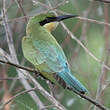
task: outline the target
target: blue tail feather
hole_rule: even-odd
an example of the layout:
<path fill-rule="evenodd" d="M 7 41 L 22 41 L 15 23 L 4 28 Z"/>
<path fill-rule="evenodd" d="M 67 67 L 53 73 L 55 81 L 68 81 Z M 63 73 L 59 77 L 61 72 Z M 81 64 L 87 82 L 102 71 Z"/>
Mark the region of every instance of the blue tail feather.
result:
<path fill-rule="evenodd" d="M 87 89 L 79 82 L 81 81 L 78 81 L 69 71 L 67 72 L 59 72 L 57 73 L 58 75 L 59 76 L 63 79 L 68 86 L 81 93 L 83 93 L 87 92 Z"/>

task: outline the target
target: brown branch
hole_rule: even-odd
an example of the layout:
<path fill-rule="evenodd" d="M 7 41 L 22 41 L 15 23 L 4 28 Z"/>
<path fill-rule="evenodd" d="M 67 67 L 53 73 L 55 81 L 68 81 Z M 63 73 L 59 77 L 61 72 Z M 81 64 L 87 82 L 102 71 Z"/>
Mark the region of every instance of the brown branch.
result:
<path fill-rule="evenodd" d="M 0 62 L 3 63 L 16 67 L 30 72 L 38 73 L 40 72 L 38 72 L 34 69 L 28 68 L 30 67 L 25 67 L 18 64 L 15 64 L 9 61 L 5 61 L 0 59 Z"/>
<path fill-rule="evenodd" d="M 52 96 L 44 89 L 40 86 L 40 85 L 31 75 L 27 74 L 27 78 L 28 78 L 32 81 L 35 86 L 40 92 L 43 96 L 44 96 L 52 103 L 56 106 L 58 106 L 56 107 L 60 109 L 58 110 L 66 110 L 66 108 L 62 105 Z M 0 62 L 3 63 L 11 65 L 24 70 L 29 70 L 29 72 L 36 72 L 32 69 L 31 69 L 24 67 L 23 67 L 19 65 L 18 67 L 18 64 L 14 64 L 8 61 L 9 62 L 5 61 Z M 21 73 L 22 75 L 22 70 Z M 42 109 L 41 107 L 40 109 Z M 0 59 L 0 61 L 1 61 L 1 60 Z M 44 107 L 43 106 L 43 108 L 44 108 Z"/>
<path fill-rule="evenodd" d="M 23 8 L 20 0 L 15 0 L 17 4 L 24 16 L 26 16 L 26 15 Z M 27 22 L 27 18 L 24 18 L 26 22 Z"/>
<path fill-rule="evenodd" d="M 23 91 L 17 94 L 10 98 L 7 102 L 3 104 L 1 108 L 3 108 L 13 100 L 17 97 L 26 93 L 29 92 L 36 90 L 36 87 L 32 88 L 28 90 Z"/>
<path fill-rule="evenodd" d="M 90 18 L 82 17 L 82 16 L 78 16 L 78 17 L 76 17 L 77 19 L 83 20 L 83 21 L 87 21 L 92 23 L 100 24 L 100 25 L 106 25 L 110 27 L 110 23 L 102 22 L 103 21 L 95 20 L 95 19 L 90 19 Z M 8 23 L 8 22 L 14 22 L 15 20 L 16 22 L 20 22 L 21 19 L 28 18 L 33 16 L 23 16 L 18 18 L 10 19 L 10 20 L 7 20 L 7 22 L 6 23 Z M 62 13 L 62 14 L 71 14 L 71 13 L 64 13 L 64 12 L 60 11 L 60 13 Z M 3 21 L 0 21 L 0 24 L 3 24 Z M 44 13 L 48 12 L 48 11 L 44 11 Z M 53 10 L 54 8 L 50 10 Z M 57 10 L 59 12 L 59 10 Z M 42 11 L 41 13 L 43 13 Z M 36 16 L 37 14 L 35 14 Z M 40 14 L 40 13 L 39 13 Z M 34 15 L 33 15 L 34 16 Z"/>
<path fill-rule="evenodd" d="M 101 109 L 104 110 L 108 110 L 108 108 L 107 108 L 101 104 L 94 100 L 88 96 L 82 94 L 78 92 L 71 89 L 71 88 L 67 88 L 72 91 L 78 95 L 85 99 L 91 103 L 95 105 Z M 22 66 L 17 64 L 14 64 L 8 61 L 9 62 L 1 60 L 0 61 L 1 63 L 10 64 L 8 65 L 14 66 L 21 69 L 31 72 L 35 72 L 36 71 L 27 67 Z M 31 78 L 30 77 L 30 79 L 31 79 Z M 48 79 L 47 78 L 47 80 L 48 80 Z"/>
<path fill-rule="evenodd" d="M 57 108 L 59 108 L 60 110 L 66 110 L 66 108 L 65 109 L 63 105 L 60 104 L 54 97 L 52 97 L 49 93 L 45 91 L 45 89 L 42 88 L 40 85 L 30 74 L 26 74 L 28 72 L 24 71 L 25 68 L 24 67 L 21 67 L 20 69 L 16 69 L 19 70 L 23 78 L 23 75 L 22 74 L 25 74 L 27 78 L 31 80 L 35 86 L 40 92 L 43 96 L 46 97 L 53 105 L 58 106 Z M 3 50 L 1 49 L 2 50 L 2 56 L 4 56 L 6 59 L 5 60 L 10 60 L 8 62 L 10 62 L 10 63 L 8 63 L 10 65 L 11 64 L 14 66 L 14 65 L 16 65 L 15 67 L 17 67 L 18 64 L 17 65 L 16 64 L 12 64 L 10 61 L 12 61 L 10 58 L 8 59 L 8 57 L 7 56 L 5 57 L 5 54 L 4 53 L 6 53 L 6 52 L 3 52 Z M 5 61 L 2 61 L 1 63 L 5 62 L 5 64 L 7 64 L 7 61 L 6 62 Z M 27 85 L 24 85 L 30 89 L 30 87 L 27 86 Z M 33 94 L 33 97 L 35 97 L 36 100 L 35 94 Z M 20 69 L 23 69 L 23 71 L 20 71 Z M 31 70 L 33 70 L 33 69 L 30 69 L 30 72 L 32 72 Z M 40 103 L 37 100 L 38 104 Z M 28 67 L 27 69 L 29 69 Z M 42 108 L 44 108 L 43 106 Z M 33 72 L 35 72 L 33 71 Z M 41 107 L 40 108 L 41 109 Z M 6 54 L 7 55 L 7 54 Z M 19 66 L 20 67 L 20 66 Z M 23 68 L 24 68 L 24 69 Z"/>
<path fill-rule="evenodd" d="M 7 22 L 8 21 L 8 17 L 5 12 L 6 12 L 6 0 L 3 0 L 2 16 L 3 22 L 3 23 L 6 33 L 6 38 L 9 50 L 11 59 L 10 61 L 15 62 L 17 64 L 19 64 L 19 61 L 18 61 L 15 49 L 14 44 L 12 33 L 11 29 Z M 33 93 L 29 93 L 29 94 L 32 98 L 36 104 L 36 106 L 37 104 L 39 108 L 43 108 L 43 106 L 44 106 L 42 102 L 39 98 L 35 92 L 31 92 Z M 31 89 L 32 88 L 31 85 L 26 81 L 28 80 L 23 79 L 21 80 L 20 80 L 22 84 L 23 84 L 25 89 Z M 21 71 L 21 70 L 17 68 L 16 70 L 18 74 L 19 77 L 24 77 L 24 73 L 25 75 L 30 73 L 26 73 L 26 71 Z"/>
<path fill-rule="evenodd" d="M 0 78 L 0 81 L 7 80 L 17 80 L 24 79 L 28 79 L 26 78 L 14 77 L 7 77 L 5 78 Z"/>
<path fill-rule="evenodd" d="M 65 29 L 68 34 L 69 36 L 70 34 L 70 37 L 76 41 L 85 51 L 88 55 L 89 55 L 95 60 L 99 63 L 102 64 L 101 60 L 99 59 L 91 53 L 85 45 L 78 39 L 77 38 L 77 37 L 73 35 L 73 33 L 69 31 L 69 30 L 63 22 L 61 22 L 62 27 L 63 25 L 64 31 Z M 103 22 L 97 22 L 97 20 L 92 20 L 90 21 L 95 22 L 96 24 L 96 22 L 101 24 L 102 23 L 103 23 L 108 26 L 110 26 L 110 24 Z M 110 70 L 110 66 L 109 68 L 105 63 L 104 66 L 104 67 L 109 70 Z M 57 15 L 58 17 L 58 15 L 54 10 L 55 15 Z M 49 8 L 47 7 L 49 6 L 46 6 L 44 3 L 45 7 Z M 52 7 L 49 7 L 50 10 L 51 8 L 52 10 Z M 90 20 L 91 19 L 84 19 L 86 20 Z M 81 20 L 81 17 L 77 17 L 80 18 Z M 50 5 L 51 5 L 51 4 L 50 3 Z"/>
<path fill-rule="evenodd" d="M 110 0 L 94 0 L 97 1 L 106 3 L 110 3 Z"/>
<path fill-rule="evenodd" d="M 39 110 L 43 110 L 48 109 L 50 108 L 54 108 L 53 107 L 58 109 L 58 107 L 53 105 L 50 105 L 46 106 L 43 108 Z"/>
<path fill-rule="evenodd" d="M 110 23 L 103 22 L 96 20 L 83 17 L 79 17 L 81 16 L 77 17 L 78 19 L 86 21 L 93 23 L 96 23 L 102 25 L 102 24 L 105 25 L 110 26 Z"/>
<path fill-rule="evenodd" d="M 84 98 L 94 104 L 95 102 L 96 106 L 97 106 L 102 109 L 103 110 L 108 110 L 102 106 L 99 106 L 101 105 L 92 99 L 91 101 L 91 98 L 89 98 L 86 96 L 76 92 L 75 93 L 79 95 L 83 98 Z M 13 67 L 15 65 L 14 63 Z M 43 90 L 42 92 L 44 92 Z M 3 62 L 2 61 L 2 63 L 3 63 Z M 22 67 L 22 69 L 23 69 L 23 68 Z M 50 96 L 50 98 L 51 98 L 51 97 Z M 101 108 L 101 107 L 102 107 L 103 108 Z"/>
<path fill-rule="evenodd" d="M 105 88 L 103 91 L 103 85 L 107 84 L 106 83 L 107 78 L 107 74 L 108 70 L 102 65 L 101 72 L 99 78 L 98 86 L 97 90 L 96 99 L 98 101 L 100 101 L 100 103 L 104 104 L 104 92 Z M 104 60 L 104 64 L 108 65 L 106 64 L 108 64 L 109 54 L 110 53 L 109 48 L 109 27 L 105 25 L 105 32 L 104 30 L 105 34 L 105 47 L 104 58 L 105 56 Z M 108 23 L 109 19 L 108 14 L 108 4 L 104 4 L 105 19 L 106 23 Z M 93 109 L 96 110 L 96 108 Z"/>
<path fill-rule="evenodd" d="M 107 108 L 103 105 L 99 103 L 93 99 L 87 96 L 76 91 L 70 88 L 67 89 L 69 89 L 84 99 L 85 99 L 93 104 L 102 110 L 110 110 Z"/>

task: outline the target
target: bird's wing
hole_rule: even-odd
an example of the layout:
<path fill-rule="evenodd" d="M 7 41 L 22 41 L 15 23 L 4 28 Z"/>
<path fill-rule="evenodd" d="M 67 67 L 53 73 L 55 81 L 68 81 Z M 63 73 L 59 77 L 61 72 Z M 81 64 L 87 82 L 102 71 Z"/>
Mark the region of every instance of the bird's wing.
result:
<path fill-rule="evenodd" d="M 57 44 L 51 43 L 50 45 L 50 42 L 41 40 L 38 41 L 34 40 L 32 41 L 35 48 L 39 50 L 40 54 L 38 54 L 45 57 L 43 57 L 44 59 L 43 60 L 48 66 L 52 71 L 57 72 L 62 71 L 62 69 L 65 69 L 63 68 L 69 66 L 67 65 L 67 61 L 63 51 L 60 46 L 56 43 Z"/>
<path fill-rule="evenodd" d="M 26 36 L 27 37 L 23 37 L 22 44 L 22 48 L 24 55 L 24 57 L 28 60 L 34 65 L 38 65 L 43 63 L 45 58 L 45 56 L 39 53 L 38 49 L 33 46 L 32 41 L 30 37 Z"/>
<path fill-rule="evenodd" d="M 65 56 L 60 46 L 56 45 L 50 44 L 46 41 L 41 40 L 39 41 L 33 40 L 29 37 L 23 37 L 22 44 L 23 54 L 24 52 L 24 57 L 34 65 L 39 65 L 44 63 L 48 66 L 51 71 L 56 72 L 63 71 L 61 70 L 65 68 L 63 67 L 67 67 L 67 61 Z"/>

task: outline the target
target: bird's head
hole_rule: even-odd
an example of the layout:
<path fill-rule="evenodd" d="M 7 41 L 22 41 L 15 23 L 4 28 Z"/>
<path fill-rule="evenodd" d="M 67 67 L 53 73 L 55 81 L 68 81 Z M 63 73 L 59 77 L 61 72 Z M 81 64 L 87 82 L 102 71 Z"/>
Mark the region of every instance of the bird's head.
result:
<path fill-rule="evenodd" d="M 44 27 L 50 32 L 55 29 L 59 22 L 66 19 L 74 17 L 77 17 L 79 15 L 66 15 L 56 16 L 52 13 L 49 13 L 45 14 L 40 14 L 35 16 L 30 20 L 33 21 L 35 23 L 37 20 L 37 23 L 41 24 L 39 25 Z"/>

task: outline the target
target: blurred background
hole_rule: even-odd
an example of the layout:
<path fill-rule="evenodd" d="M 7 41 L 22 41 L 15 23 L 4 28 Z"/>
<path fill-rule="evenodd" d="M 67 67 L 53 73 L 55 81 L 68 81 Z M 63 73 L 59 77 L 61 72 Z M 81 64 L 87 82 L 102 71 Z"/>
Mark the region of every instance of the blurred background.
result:
<path fill-rule="evenodd" d="M 101 22 L 106 22 L 104 23 L 110 22 L 110 4 L 105 4 L 102 2 L 91 0 L 0 0 L 0 6 L 1 10 L 0 15 L 0 49 L 1 49 L 12 57 L 13 57 L 12 53 L 7 42 L 8 40 L 6 36 L 6 27 L 2 24 L 3 19 L 2 18 L 3 16 L 2 9 L 3 11 L 5 6 L 5 12 L 7 19 L 8 25 L 10 29 L 13 43 L 14 43 L 15 53 L 20 64 L 29 67 L 34 68 L 24 57 L 22 52 L 21 43 L 22 38 L 26 35 L 26 25 L 28 20 L 22 16 L 32 16 L 40 13 L 49 10 L 49 7 L 53 8 L 59 15 L 67 13 L 81 15 L 82 19 L 78 18 L 70 19 L 63 21 L 68 28 L 75 36 L 75 37 L 81 41 L 84 46 L 88 48 L 89 51 L 101 61 L 101 64 L 94 59 L 81 47 L 79 43 L 72 39 L 60 24 L 52 33 L 62 47 L 68 60 L 72 72 L 85 86 L 89 92 L 88 94 L 91 98 L 96 99 L 110 109 L 110 86 L 109 88 L 110 80 L 110 73 L 105 67 L 104 69 L 103 63 L 109 66 L 110 62 L 110 38 L 109 40 L 110 34 L 110 26 L 106 25 L 92 21 L 93 20 L 97 20 Z M 72 92 L 71 92 L 60 87 L 56 86 L 54 93 L 56 99 L 69 110 L 96 110 L 93 105 L 78 96 Z M 0 80 L 0 106 L 4 103 L 10 98 L 20 92 L 24 90 L 24 85 L 18 80 L 13 79 L 11 80 Z M 4 109 L 5 110 L 39 110 L 39 109 L 34 100 L 30 97 L 28 93 L 27 93 L 15 98 L 12 103 L 8 104 Z M 14 78 L 18 76 L 18 73 L 16 72 L 16 68 L 11 66 L 0 63 L 0 79 L 5 78 L 12 77 Z M 41 101 L 45 106 L 52 105 L 44 96 L 40 94 L 38 90 L 35 91 Z M 50 90 L 47 82 L 41 78 L 35 78 L 49 93 Z M 87 21 L 82 18 L 88 18 L 92 20 Z M 46 110 L 56 110 L 52 107 Z M 0 59 L 4 59 L 3 58 L 0 53 Z"/>

